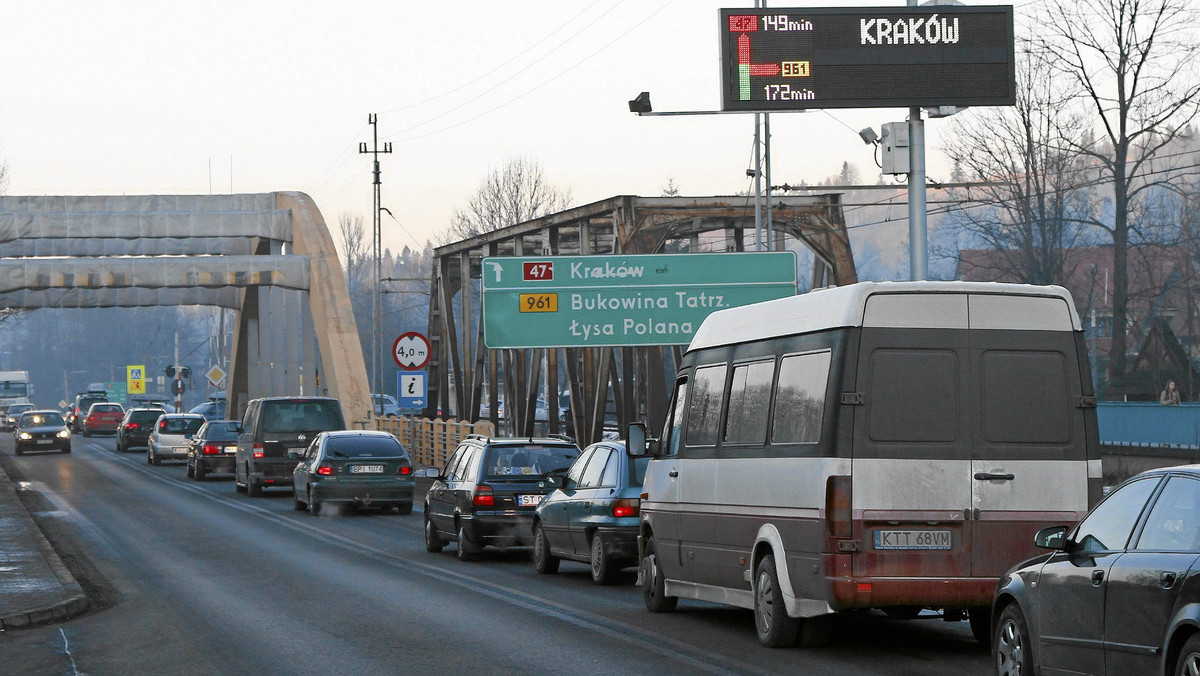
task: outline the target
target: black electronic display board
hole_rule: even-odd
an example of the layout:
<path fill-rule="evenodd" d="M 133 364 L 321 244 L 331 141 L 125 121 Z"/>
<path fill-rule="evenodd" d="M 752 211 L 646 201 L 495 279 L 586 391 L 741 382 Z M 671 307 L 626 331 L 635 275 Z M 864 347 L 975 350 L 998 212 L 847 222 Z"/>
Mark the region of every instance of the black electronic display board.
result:
<path fill-rule="evenodd" d="M 1015 101 L 1013 10 L 1011 5 L 977 6 L 940 5 L 912 7 L 720 9 L 722 109 L 728 111 L 765 111 L 830 108 L 864 108 L 954 105 L 961 106 L 1013 105 Z"/>

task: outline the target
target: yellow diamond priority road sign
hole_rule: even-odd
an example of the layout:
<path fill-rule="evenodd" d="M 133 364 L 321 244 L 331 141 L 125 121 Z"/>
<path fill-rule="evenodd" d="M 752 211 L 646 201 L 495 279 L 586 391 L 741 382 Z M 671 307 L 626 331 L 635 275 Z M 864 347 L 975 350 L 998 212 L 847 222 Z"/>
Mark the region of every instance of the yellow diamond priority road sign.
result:
<path fill-rule="evenodd" d="M 226 376 L 226 372 L 219 365 L 214 365 L 206 372 L 205 376 L 207 380 L 212 387 L 220 387 Z"/>

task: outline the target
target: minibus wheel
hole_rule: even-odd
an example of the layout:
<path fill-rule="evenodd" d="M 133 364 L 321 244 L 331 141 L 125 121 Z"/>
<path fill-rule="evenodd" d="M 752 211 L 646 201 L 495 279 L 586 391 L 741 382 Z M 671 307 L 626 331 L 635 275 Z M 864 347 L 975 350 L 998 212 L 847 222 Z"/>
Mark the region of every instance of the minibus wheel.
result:
<path fill-rule="evenodd" d="M 660 613 L 673 611 L 676 607 L 678 601 L 677 597 L 665 595 L 665 578 L 656 556 L 654 539 L 652 535 L 646 542 L 641 563 L 642 569 L 641 579 L 643 580 L 642 590 L 645 606 L 651 612 Z"/>
<path fill-rule="evenodd" d="M 754 595 L 754 608 L 756 629 L 760 642 L 765 646 L 775 648 L 791 646 L 795 644 L 800 624 L 798 620 L 788 616 L 777 576 L 773 555 L 767 555 L 760 562 L 755 576 Z"/>

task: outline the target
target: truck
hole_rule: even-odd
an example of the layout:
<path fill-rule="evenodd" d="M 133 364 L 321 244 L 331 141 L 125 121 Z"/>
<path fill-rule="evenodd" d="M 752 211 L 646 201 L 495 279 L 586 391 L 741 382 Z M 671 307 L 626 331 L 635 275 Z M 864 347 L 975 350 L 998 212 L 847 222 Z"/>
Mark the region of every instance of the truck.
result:
<path fill-rule="evenodd" d="M 32 388 L 28 371 L 0 371 L 0 414 L 6 414 L 10 405 L 18 403 L 29 403 L 32 395 Z"/>

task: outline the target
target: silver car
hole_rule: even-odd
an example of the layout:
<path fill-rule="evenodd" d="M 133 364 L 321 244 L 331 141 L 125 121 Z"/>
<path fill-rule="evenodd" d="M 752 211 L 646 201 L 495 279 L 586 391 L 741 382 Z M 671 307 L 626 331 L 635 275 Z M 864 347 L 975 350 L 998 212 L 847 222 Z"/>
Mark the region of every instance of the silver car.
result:
<path fill-rule="evenodd" d="M 181 414 L 169 413 L 159 417 L 148 439 L 147 458 L 148 464 L 160 465 L 163 459 L 173 459 L 186 460 L 190 440 L 205 422 L 205 418 L 200 414 L 185 413 Z"/>

